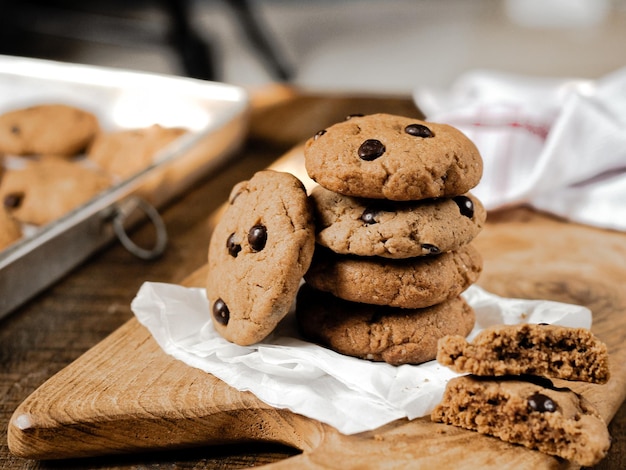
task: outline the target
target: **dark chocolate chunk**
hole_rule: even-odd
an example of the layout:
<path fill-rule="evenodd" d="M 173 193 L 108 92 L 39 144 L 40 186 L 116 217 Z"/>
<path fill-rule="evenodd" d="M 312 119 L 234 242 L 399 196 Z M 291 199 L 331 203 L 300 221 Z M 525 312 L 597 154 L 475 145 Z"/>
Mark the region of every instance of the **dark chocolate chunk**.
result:
<path fill-rule="evenodd" d="M 14 124 L 11 128 L 11 133 L 15 135 L 17 135 L 21 134 L 21 130 L 19 126 L 15 125 Z"/>
<path fill-rule="evenodd" d="M 419 124 L 414 123 L 409 125 L 405 127 L 405 132 L 410 135 L 418 137 L 427 138 L 435 137 L 430 129 L 426 126 Z"/>
<path fill-rule="evenodd" d="M 386 149 L 383 143 L 376 139 L 368 139 L 362 143 L 358 150 L 358 156 L 362 159 L 367 161 L 371 161 L 376 159 L 383 155 Z"/>
<path fill-rule="evenodd" d="M 372 208 L 366 208 L 363 212 L 360 218 L 364 223 L 369 225 L 379 223 L 376 219 L 377 214 L 378 216 L 379 210 Z"/>
<path fill-rule="evenodd" d="M 540 393 L 536 393 L 528 398 L 528 404 L 530 408 L 534 411 L 543 412 L 553 412 L 557 410 L 557 406 L 552 399 L 547 396 Z"/>
<path fill-rule="evenodd" d="M 474 207 L 473 203 L 471 199 L 465 196 L 459 196 L 452 198 L 458 206 L 460 210 L 461 214 L 469 218 L 472 218 L 474 214 Z"/>
<path fill-rule="evenodd" d="M 386 201 L 378 201 L 380 202 L 375 202 L 371 205 L 367 206 L 360 217 L 361 220 L 367 224 L 375 224 L 379 222 L 377 216 L 382 212 L 395 212 L 397 207 L 392 204 L 390 204 Z"/>
<path fill-rule="evenodd" d="M 228 251 L 230 255 L 236 258 L 238 254 L 241 250 L 241 245 L 237 243 L 236 244 L 235 237 L 236 239 L 235 233 L 232 233 L 228 238 L 226 244 Z"/>
<path fill-rule="evenodd" d="M 314 136 L 314 140 L 316 140 L 327 132 L 324 128 L 323 130 L 318 131 Z"/>
<path fill-rule="evenodd" d="M 11 193 L 6 195 L 5 196 L 3 202 L 4 206 L 8 209 L 17 209 L 21 205 L 24 198 L 24 193 Z"/>
<path fill-rule="evenodd" d="M 349 120 L 355 117 L 363 117 L 364 115 L 365 114 L 356 113 L 355 114 L 351 114 L 345 117 L 347 118 L 344 119 Z"/>
<path fill-rule="evenodd" d="M 266 244 L 267 240 L 267 228 L 263 225 L 259 224 L 254 226 L 249 230 L 248 235 L 248 241 L 252 249 L 257 252 L 263 250 Z"/>
<path fill-rule="evenodd" d="M 434 245 L 430 244 L 422 244 L 421 246 L 422 250 L 426 251 L 428 255 L 429 254 L 439 254 L 441 250 L 440 249 L 440 248 Z"/>
<path fill-rule="evenodd" d="M 229 321 L 230 312 L 225 302 L 219 297 L 214 303 L 212 309 L 215 320 L 219 323 L 223 325 L 227 325 Z"/>

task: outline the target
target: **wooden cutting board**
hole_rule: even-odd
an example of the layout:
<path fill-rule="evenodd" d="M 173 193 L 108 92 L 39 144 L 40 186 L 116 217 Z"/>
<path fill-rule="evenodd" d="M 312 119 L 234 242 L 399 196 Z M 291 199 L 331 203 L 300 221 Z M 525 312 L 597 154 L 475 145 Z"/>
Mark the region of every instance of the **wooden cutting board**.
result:
<path fill-rule="evenodd" d="M 280 443 L 300 449 L 303 453 L 268 466 L 275 469 L 288 468 L 316 469 L 329 468 L 381 468 L 433 467 L 466 469 L 533 468 L 577 468 L 564 461 L 468 431 L 430 422 L 428 418 L 397 421 L 373 431 L 350 436 L 342 435 L 331 427 L 291 412 L 270 407 L 248 392 L 239 392 L 212 376 L 190 367 L 164 354 L 145 328 L 133 319 L 45 383 L 21 404 L 14 414 L 8 428 L 8 444 L 14 455 L 34 459 L 53 459 L 254 441 Z M 490 214 L 486 228 L 474 242 L 483 254 L 485 265 L 479 284 L 493 293 L 504 296 L 563 301 L 588 306 L 593 312 L 593 332 L 609 346 L 612 378 L 607 385 L 570 385 L 596 405 L 608 423 L 626 397 L 626 257 L 626 235 L 564 222 L 524 208 Z M 278 163 L 277 168 L 299 174 L 302 170 L 300 153 L 297 149 Z M 189 276 L 183 284 L 190 286 L 203 286 L 206 273 L 204 268 Z"/>

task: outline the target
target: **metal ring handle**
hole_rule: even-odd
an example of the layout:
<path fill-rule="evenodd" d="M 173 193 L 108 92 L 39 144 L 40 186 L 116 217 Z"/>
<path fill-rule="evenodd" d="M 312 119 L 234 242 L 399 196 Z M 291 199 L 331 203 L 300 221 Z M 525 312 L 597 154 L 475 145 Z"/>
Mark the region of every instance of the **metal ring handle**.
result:
<path fill-rule="evenodd" d="M 139 197 L 134 196 L 125 200 L 123 206 L 118 207 L 113 218 L 113 225 L 114 231 L 121 243 L 129 252 L 142 259 L 147 260 L 152 260 L 157 258 L 164 252 L 168 240 L 166 227 L 157 210 L 151 205 Z M 148 218 L 154 226 L 156 233 L 156 240 L 153 249 L 146 249 L 139 246 L 131 240 L 125 230 L 124 223 L 129 216 L 136 210 L 141 210 Z"/>

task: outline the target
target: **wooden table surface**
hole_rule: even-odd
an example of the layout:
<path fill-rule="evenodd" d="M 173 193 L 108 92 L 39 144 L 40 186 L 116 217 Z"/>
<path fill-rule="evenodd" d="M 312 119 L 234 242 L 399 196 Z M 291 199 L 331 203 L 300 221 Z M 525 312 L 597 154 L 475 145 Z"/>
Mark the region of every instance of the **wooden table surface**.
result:
<path fill-rule="evenodd" d="M 169 247 L 159 260 L 148 262 L 137 259 L 118 244 L 114 244 L 92 258 L 48 290 L 0 321 L 0 469 L 71 468 L 126 469 L 144 468 L 175 469 L 213 468 L 228 469 L 262 465 L 293 455 L 297 451 L 286 447 L 252 444 L 212 447 L 179 451 L 73 460 L 41 462 L 16 458 L 9 453 L 6 437 L 7 423 L 16 407 L 39 386 L 55 373 L 76 359 L 125 323 L 132 317 L 129 305 L 143 281 L 179 282 L 205 263 L 211 228 L 209 222 L 210 215 L 225 201 L 233 184 L 249 177 L 256 171 L 266 167 L 288 150 L 319 130 L 351 114 L 360 113 L 386 112 L 419 117 L 419 113 L 409 97 L 388 97 L 331 95 L 313 95 L 279 87 L 274 87 L 253 94 L 253 109 L 249 137 L 236 159 L 162 210 L 169 234 Z M 626 469 L 626 404 L 622 406 L 608 428 L 614 440 L 610 452 L 597 468 L 604 469 Z M 138 243 L 150 244 L 153 234 L 148 226 L 134 232 L 133 237 Z"/>

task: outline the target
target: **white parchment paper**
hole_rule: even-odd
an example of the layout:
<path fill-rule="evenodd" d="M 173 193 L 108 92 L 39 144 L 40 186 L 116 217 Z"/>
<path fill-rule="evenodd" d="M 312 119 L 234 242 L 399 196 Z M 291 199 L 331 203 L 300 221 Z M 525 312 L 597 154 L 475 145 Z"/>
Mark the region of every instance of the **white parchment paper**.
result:
<path fill-rule="evenodd" d="M 145 282 L 130 305 L 138 320 L 146 326 L 164 351 L 185 363 L 215 376 L 238 390 L 251 392 L 261 400 L 276 408 L 284 408 L 331 425 L 346 435 L 373 429 L 400 418 L 411 419 L 427 415 L 440 400 L 448 380 L 457 374 L 433 361 L 420 365 L 393 366 L 344 356 L 299 338 L 293 314 L 288 315 L 268 338 L 259 344 L 243 347 L 225 341 L 214 329 L 204 289 L 183 287 L 179 285 Z M 476 311 L 477 323 L 470 337 L 491 324 L 546 323 L 589 328 L 591 324 L 591 312 L 584 307 L 554 302 L 501 298 L 473 285 L 463 294 Z"/>

